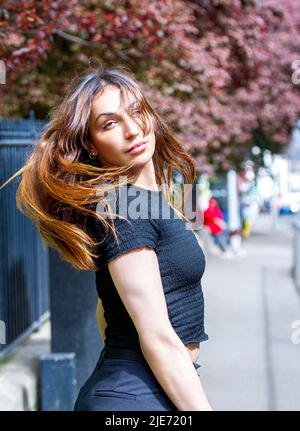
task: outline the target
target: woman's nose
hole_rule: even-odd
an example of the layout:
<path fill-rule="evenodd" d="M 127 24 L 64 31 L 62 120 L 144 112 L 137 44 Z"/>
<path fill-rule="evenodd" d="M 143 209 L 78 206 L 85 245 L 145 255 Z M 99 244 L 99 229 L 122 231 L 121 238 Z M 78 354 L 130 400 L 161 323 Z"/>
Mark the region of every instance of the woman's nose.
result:
<path fill-rule="evenodd" d="M 128 118 L 125 123 L 125 135 L 127 139 L 128 139 L 139 134 L 139 128 L 136 122 L 134 121 L 130 118 Z"/>

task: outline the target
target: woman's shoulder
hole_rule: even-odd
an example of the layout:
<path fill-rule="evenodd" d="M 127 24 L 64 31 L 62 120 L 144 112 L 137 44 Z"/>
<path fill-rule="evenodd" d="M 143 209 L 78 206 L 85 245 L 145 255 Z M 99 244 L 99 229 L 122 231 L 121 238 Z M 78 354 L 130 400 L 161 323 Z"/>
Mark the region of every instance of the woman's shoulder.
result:
<path fill-rule="evenodd" d="M 107 263 L 120 254 L 143 246 L 147 246 L 157 250 L 160 233 L 156 222 L 149 211 L 149 195 L 144 191 L 141 193 L 128 193 L 126 188 L 118 190 L 116 194 L 110 198 L 110 207 L 106 209 L 106 214 L 102 213 L 103 207 L 100 205 L 101 214 L 97 214 L 97 218 L 93 218 L 90 225 L 93 233 L 97 238 L 101 238 L 101 255 L 102 262 Z M 103 217 L 108 217 L 108 222 L 113 229 L 109 228 L 107 236 L 104 230 L 104 224 Z M 99 212 L 99 202 L 96 206 L 96 212 Z"/>
<path fill-rule="evenodd" d="M 96 216 L 90 216 L 88 224 L 91 229 L 99 234 L 104 232 L 105 218 L 111 226 L 113 221 L 114 227 L 123 231 L 127 229 L 149 229 L 149 225 L 153 228 L 158 229 L 157 219 L 159 219 L 161 204 L 160 193 L 152 194 L 151 190 L 139 188 L 129 184 L 109 191 L 105 195 L 105 199 L 99 199 L 96 203 L 92 203 L 89 208 L 94 212 Z"/>

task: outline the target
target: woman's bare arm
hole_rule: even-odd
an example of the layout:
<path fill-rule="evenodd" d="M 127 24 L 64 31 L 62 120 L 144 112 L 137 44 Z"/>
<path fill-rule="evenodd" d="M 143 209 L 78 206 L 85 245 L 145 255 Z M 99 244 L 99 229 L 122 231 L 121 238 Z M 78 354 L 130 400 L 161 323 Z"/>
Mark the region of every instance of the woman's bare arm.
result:
<path fill-rule="evenodd" d="M 170 322 L 162 284 L 157 256 L 154 250 L 145 246 L 120 255 L 108 264 L 110 273 L 117 290 L 139 334 L 140 345 L 145 358 L 155 376 L 167 395 L 180 411 L 195 411 L 212 410 L 202 387 L 198 374 L 184 345 L 172 327 Z"/>

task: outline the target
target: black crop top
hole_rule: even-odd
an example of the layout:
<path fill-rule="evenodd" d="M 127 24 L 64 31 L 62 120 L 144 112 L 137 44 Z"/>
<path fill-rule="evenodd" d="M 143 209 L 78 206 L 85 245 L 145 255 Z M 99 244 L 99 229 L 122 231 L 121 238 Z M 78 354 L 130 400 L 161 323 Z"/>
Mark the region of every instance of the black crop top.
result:
<path fill-rule="evenodd" d="M 130 184 L 119 188 L 118 196 L 123 200 L 117 199 L 116 212 L 126 217 L 130 222 L 117 217 L 113 219 L 119 236 L 119 246 L 115 241 L 114 235 L 110 232 L 108 237 L 104 243 L 99 245 L 99 252 L 102 256 L 96 261 L 99 269 L 96 273 L 96 286 L 99 298 L 102 300 L 107 326 L 105 330 L 105 342 L 107 346 L 131 348 L 135 349 L 140 347 L 137 331 L 113 283 L 107 264 L 119 255 L 142 246 L 148 246 L 154 249 L 157 255 L 170 322 L 175 331 L 184 344 L 199 343 L 209 338 L 204 329 L 204 301 L 201 283 L 201 279 L 205 268 L 205 256 L 194 233 L 184 221 L 176 213 L 163 196 L 161 191 L 154 191 Z M 96 239 L 100 239 L 103 232 L 102 223 L 92 217 L 88 219 L 91 232 Z M 134 210 L 139 211 L 139 217 L 131 215 Z M 124 208 L 129 211 L 123 212 Z M 123 201 L 125 194 L 127 198 Z"/>

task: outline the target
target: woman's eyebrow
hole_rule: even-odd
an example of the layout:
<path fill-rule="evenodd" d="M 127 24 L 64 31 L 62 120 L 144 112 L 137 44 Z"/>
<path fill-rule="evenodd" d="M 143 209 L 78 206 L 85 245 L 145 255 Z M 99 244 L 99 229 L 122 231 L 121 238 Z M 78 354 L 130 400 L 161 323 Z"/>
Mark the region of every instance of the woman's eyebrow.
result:
<path fill-rule="evenodd" d="M 116 115 L 115 114 L 117 113 L 112 112 L 108 112 L 106 113 L 102 113 L 97 116 L 95 120 L 95 122 L 102 116 Z"/>
<path fill-rule="evenodd" d="M 116 115 L 118 113 L 116 112 L 105 112 L 100 114 L 96 117 L 95 122 L 96 123 L 98 119 L 102 116 Z M 133 102 L 129 104 L 128 108 L 127 108 L 128 110 L 132 108 L 132 106 L 136 105 L 137 103 L 137 101 L 133 101 Z"/>

